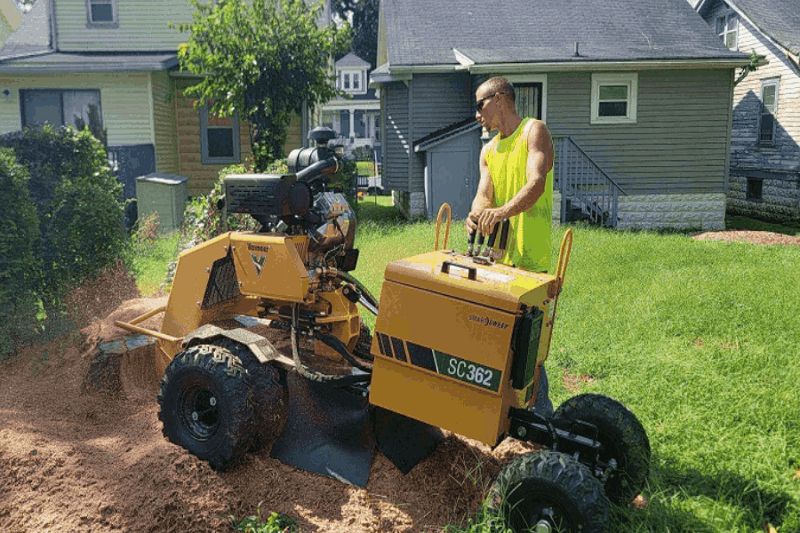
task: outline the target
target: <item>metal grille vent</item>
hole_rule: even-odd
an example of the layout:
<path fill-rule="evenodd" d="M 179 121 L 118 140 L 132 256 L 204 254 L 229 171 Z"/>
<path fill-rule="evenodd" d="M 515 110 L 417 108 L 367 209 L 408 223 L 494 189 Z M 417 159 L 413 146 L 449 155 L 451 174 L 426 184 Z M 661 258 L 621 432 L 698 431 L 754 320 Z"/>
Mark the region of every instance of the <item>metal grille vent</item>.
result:
<path fill-rule="evenodd" d="M 240 292 L 232 257 L 229 253 L 226 257 L 216 260 L 213 264 L 206 289 L 202 304 L 202 309 L 207 309 L 218 304 L 235 298 L 239 296 Z"/>

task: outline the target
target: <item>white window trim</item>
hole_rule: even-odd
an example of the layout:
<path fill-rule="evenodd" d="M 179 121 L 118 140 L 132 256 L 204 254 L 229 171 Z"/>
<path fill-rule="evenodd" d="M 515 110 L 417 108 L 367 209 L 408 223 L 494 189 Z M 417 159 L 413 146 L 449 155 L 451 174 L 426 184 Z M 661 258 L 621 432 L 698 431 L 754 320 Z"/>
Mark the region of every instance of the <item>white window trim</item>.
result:
<path fill-rule="evenodd" d="M 208 107 L 200 107 L 199 113 L 200 115 L 200 133 L 201 155 L 201 164 L 206 165 L 231 164 L 237 164 L 241 162 L 241 153 L 240 128 L 238 114 L 234 114 L 231 118 L 232 119 L 233 157 L 213 157 L 209 156 L 209 152 L 207 132 L 208 129 L 221 128 L 221 126 L 209 126 L 209 114 Z"/>
<path fill-rule="evenodd" d="M 758 118 L 757 139 L 757 144 L 768 146 L 774 145 L 777 134 L 777 125 L 778 123 L 777 116 L 779 108 L 780 82 L 780 77 L 770 78 L 762 79 L 759 94 L 759 102 L 760 102 Z M 774 105 L 774 109 L 771 113 L 773 117 L 773 122 L 772 139 L 768 141 L 766 140 L 761 140 L 761 122 L 763 115 L 763 93 L 766 86 L 775 86 L 775 93 L 774 97 L 775 101 Z"/>
<path fill-rule="evenodd" d="M 717 34 L 725 45 L 727 35 L 731 33 L 735 33 L 734 47 L 730 50 L 738 51 L 738 45 L 739 29 L 741 21 L 737 13 L 733 11 L 729 11 L 727 14 L 717 16 L 715 20 L 715 32 L 716 30 L 716 24 L 722 17 L 724 20 L 723 31 Z M 736 28 L 731 30 L 730 26 L 731 20 L 736 20 Z"/>
<path fill-rule="evenodd" d="M 365 69 L 340 69 L 338 76 L 340 90 L 352 95 L 361 95 L 366 94 L 368 90 L 367 85 L 367 75 Z M 359 76 L 359 88 L 354 90 L 353 86 L 353 76 Z M 345 88 L 344 83 L 345 76 L 349 76 L 350 80 L 350 88 Z"/>
<path fill-rule="evenodd" d="M 98 2 L 97 0 L 86 0 L 87 20 L 87 28 L 118 28 L 118 17 L 117 0 L 101 0 Z M 110 4 L 112 8 L 112 21 L 92 21 L 91 6 L 93 2 L 97 3 Z"/>
<path fill-rule="evenodd" d="M 637 123 L 638 81 L 638 73 L 633 72 L 629 73 L 592 73 L 591 101 L 591 124 L 633 124 Z M 627 115 L 624 117 L 603 117 L 599 116 L 599 90 L 601 85 L 628 85 L 628 98 Z"/>
<path fill-rule="evenodd" d="M 541 120 L 545 122 L 547 121 L 547 97 L 548 93 L 547 86 L 547 74 L 521 74 L 517 75 L 511 74 L 503 76 L 513 84 L 538 83 L 542 83 L 542 99 Z"/>

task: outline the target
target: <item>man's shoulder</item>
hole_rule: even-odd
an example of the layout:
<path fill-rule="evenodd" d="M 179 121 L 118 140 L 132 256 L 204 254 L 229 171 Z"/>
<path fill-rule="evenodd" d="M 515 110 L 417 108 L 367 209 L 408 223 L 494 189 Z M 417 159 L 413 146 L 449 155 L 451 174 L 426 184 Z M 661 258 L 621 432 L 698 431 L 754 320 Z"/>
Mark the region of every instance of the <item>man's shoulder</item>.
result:
<path fill-rule="evenodd" d="M 525 127 L 525 132 L 529 145 L 536 145 L 544 139 L 550 139 L 550 132 L 544 121 L 531 117 Z"/>

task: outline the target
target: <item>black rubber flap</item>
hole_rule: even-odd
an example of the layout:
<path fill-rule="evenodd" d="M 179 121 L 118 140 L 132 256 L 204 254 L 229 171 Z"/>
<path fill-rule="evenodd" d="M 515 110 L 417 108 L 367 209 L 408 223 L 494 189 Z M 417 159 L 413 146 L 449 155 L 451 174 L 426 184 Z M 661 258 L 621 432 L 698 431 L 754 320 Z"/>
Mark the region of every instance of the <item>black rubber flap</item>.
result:
<path fill-rule="evenodd" d="M 368 480 L 375 447 L 375 440 L 372 430 L 367 399 L 346 390 L 307 380 L 292 372 L 288 374 L 289 402 L 288 417 L 284 431 L 272 447 L 271 456 L 290 466 L 331 477 L 356 486 L 365 487 Z"/>
<path fill-rule="evenodd" d="M 443 439 L 444 435 L 440 429 L 382 408 L 373 406 L 373 413 L 375 432 L 378 448 L 403 474 L 407 474 L 415 465 L 429 456 Z"/>

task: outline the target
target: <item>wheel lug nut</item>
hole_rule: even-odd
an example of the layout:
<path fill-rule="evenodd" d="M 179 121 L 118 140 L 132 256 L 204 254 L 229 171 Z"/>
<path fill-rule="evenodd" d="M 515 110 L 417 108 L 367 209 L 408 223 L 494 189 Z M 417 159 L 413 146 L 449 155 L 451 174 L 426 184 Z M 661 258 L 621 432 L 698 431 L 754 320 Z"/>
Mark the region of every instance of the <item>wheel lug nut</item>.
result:
<path fill-rule="evenodd" d="M 197 421 L 199 417 L 198 413 L 195 411 L 193 411 L 191 415 L 193 421 Z"/>
<path fill-rule="evenodd" d="M 209 402 L 212 407 L 215 406 L 216 406 L 217 402 L 215 397 L 211 396 Z"/>

